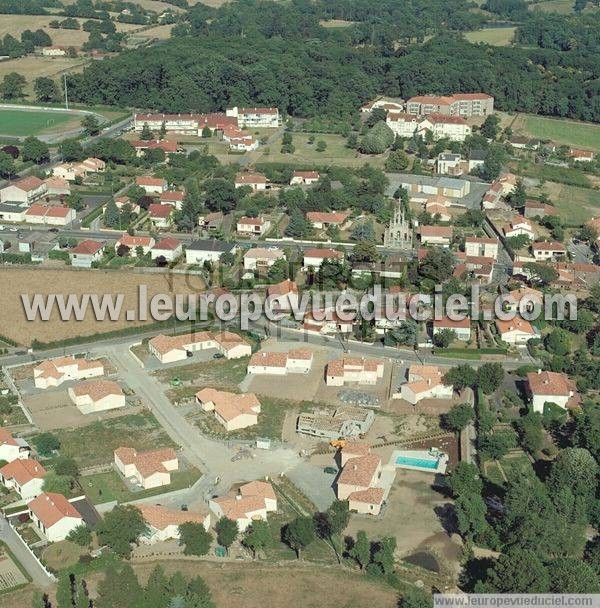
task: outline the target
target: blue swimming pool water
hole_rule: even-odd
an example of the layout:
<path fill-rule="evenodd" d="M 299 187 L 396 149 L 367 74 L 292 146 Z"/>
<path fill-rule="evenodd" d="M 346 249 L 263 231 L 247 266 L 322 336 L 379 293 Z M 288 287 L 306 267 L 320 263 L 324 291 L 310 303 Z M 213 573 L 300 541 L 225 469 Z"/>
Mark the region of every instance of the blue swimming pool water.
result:
<path fill-rule="evenodd" d="M 396 461 L 397 466 L 401 464 L 422 468 L 434 470 L 438 468 L 438 459 L 433 460 L 429 459 L 408 457 L 406 456 L 397 456 Z"/>

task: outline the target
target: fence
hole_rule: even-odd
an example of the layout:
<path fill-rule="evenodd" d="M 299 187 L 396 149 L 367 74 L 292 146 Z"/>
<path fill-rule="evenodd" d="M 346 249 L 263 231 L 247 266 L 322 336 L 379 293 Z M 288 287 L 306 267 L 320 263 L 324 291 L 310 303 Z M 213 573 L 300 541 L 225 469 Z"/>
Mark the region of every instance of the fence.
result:
<path fill-rule="evenodd" d="M 6 522 L 20 542 L 24 546 L 26 550 L 39 566 L 46 575 L 51 581 L 56 582 L 57 579 L 44 565 L 33 551 L 20 535 L 16 529 L 11 523 L 10 521 L 6 520 Z"/>

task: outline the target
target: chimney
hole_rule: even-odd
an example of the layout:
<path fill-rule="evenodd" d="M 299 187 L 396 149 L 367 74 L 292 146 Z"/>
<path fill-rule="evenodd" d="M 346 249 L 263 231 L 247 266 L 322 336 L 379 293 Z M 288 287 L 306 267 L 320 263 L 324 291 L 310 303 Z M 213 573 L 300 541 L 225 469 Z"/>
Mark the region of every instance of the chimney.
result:
<path fill-rule="evenodd" d="M 541 368 L 538 368 L 537 373 L 538 375 L 541 374 L 542 371 Z"/>

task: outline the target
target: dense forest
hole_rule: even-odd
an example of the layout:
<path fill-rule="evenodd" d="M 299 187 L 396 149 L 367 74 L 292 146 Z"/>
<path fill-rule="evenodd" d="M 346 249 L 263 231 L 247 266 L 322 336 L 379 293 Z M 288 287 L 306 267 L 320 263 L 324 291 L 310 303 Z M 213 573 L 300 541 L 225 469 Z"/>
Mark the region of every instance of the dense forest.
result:
<path fill-rule="evenodd" d="M 405 2 L 365 0 L 316 1 L 296 0 L 288 4 L 243 0 L 214 9 L 198 3 L 189 11 L 187 20 L 175 26 L 173 38 L 159 46 L 125 52 L 113 59 L 93 64 L 81 74 L 70 76 L 70 89 L 76 101 L 120 105 L 174 112 L 222 110 L 230 104 L 269 104 L 297 117 L 346 115 L 377 94 L 405 97 L 427 92 L 437 93 L 485 91 L 495 96 L 498 109 L 600 121 L 600 24 L 593 14 L 549 15 L 529 14 L 517 30 L 517 40 L 528 46 L 494 47 L 467 43 L 461 32 L 481 25 L 482 15 L 470 10 L 471 4 L 462 0 L 412 0 Z M 356 22 L 345 28 L 322 28 L 319 20 L 334 17 Z M 494 0 L 493 7 L 500 15 L 504 0 Z M 508 2 L 513 12 L 521 0 Z"/>

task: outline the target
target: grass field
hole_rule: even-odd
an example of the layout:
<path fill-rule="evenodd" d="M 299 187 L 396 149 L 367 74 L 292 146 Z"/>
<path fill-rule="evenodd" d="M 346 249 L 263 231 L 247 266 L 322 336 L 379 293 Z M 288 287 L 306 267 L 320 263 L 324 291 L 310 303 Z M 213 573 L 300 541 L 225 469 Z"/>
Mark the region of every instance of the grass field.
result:
<path fill-rule="evenodd" d="M 100 421 L 96 421 L 88 425 L 74 429 L 59 429 L 53 432 L 59 439 L 61 444 L 60 455 L 73 457 L 81 468 L 114 462 L 113 451 L 120 446 L 132 447 L 138 450 L 150 449 L 160 447 L 174 447 L 173 443 L 151 413 L 143 412 Z"/>
<path fill-rule="evenodd" d="M 532 479 L 536 477 L 530 461 L 526 454 L 522 451 L 519 452 L 511 453 L 503 457 L 500 461 L 501 466 L 505 473 L 509 483 L 524 477 Z"/>
<path fill-rule="evenodd" d="M 141 274 L 129 269 L 122 271 L 81 270 L 5 267 L 0 269 L 0 276 L 6 284 L 21 286 L 17 289 L 3 290 L 0 294 L 0 310 L 2 310 L 2 333 L 20 344 L 29 345 L 35 339 L 42 342 L 51 342 L 79 336 L 86 336 L 128 328 L 153 322 L 149 314 L 149 322 L 127 321 L 125 317 L 127 309 L 137 309 L 138 289 L 140 285 L 147 285 L 149 299 L 156 294 L 176 293 L 187 294 L 193 291 L 202 290 L 203 286 L 196 277 L 188 283 L 184 274 L 173 277 L 167 274 Z M 31 294 L 40 293 L 44 295 L 53 294 L 75 295 L 90 294 L 123 294 L 124 300 L 119 320 L 113 322 L 107 317 L 102 322 L 96 319 L 90 306 L 83 321 L 78 321 L 72 318 L 68 321 L 62 321 L 56 309 L 52 311 L 49 322 L 42 321 L 38 318 L 34 321 L 28 321 L 24 313 L 21 297 L 22 292 Z"/>
<path fill-rule="evenodd" d="M 37 135 L 67 128 L 66 123 L 73 122 L 77 125 L 81 119 L 80 115 L 76 115 L 68 113 L 44 111 L 38 110 L 21 110 L 0 108 L 0 135 L 22 136 Z"/>
<path fill-rule="evenodd" d="M 557 119 L 534 116 L 520 116 L 515 122 L 513 131 L 536 138 L 552 140 L 557 143 L 591 150 L 600 151 L 600 125 L 591 123 L 585 123 L 562 119 Z"/>
<path fill-rule="evenodd" d="M 478 43 L 482 42 L 494 46 L 507 46 L 512 42 L 516 28 L 514 27 L 508 27 L 504 28 L 486 28 L 465 33 L 465 38 L 472 43 Z"/>
<path fill-rule="evenodd" d="M 573 13 L 574 0 L 548 0 L 529 4 L 529 10 L 547 12 L 553 12 L 561 14 L 568 14 Z M 598 10 L 598 7 L 594 5 L 589 1 L 583 12 L 586 13 L 590 13 Z"/>
<path fill-rule="evenodd" d="M 552 182 L 546 182 L 541 190 L 548 194 L 558 210 L 559 214 L 568 225 L 581 225 L 592 217 L 600 215 L 600 191 L 560 184 Z"/>

